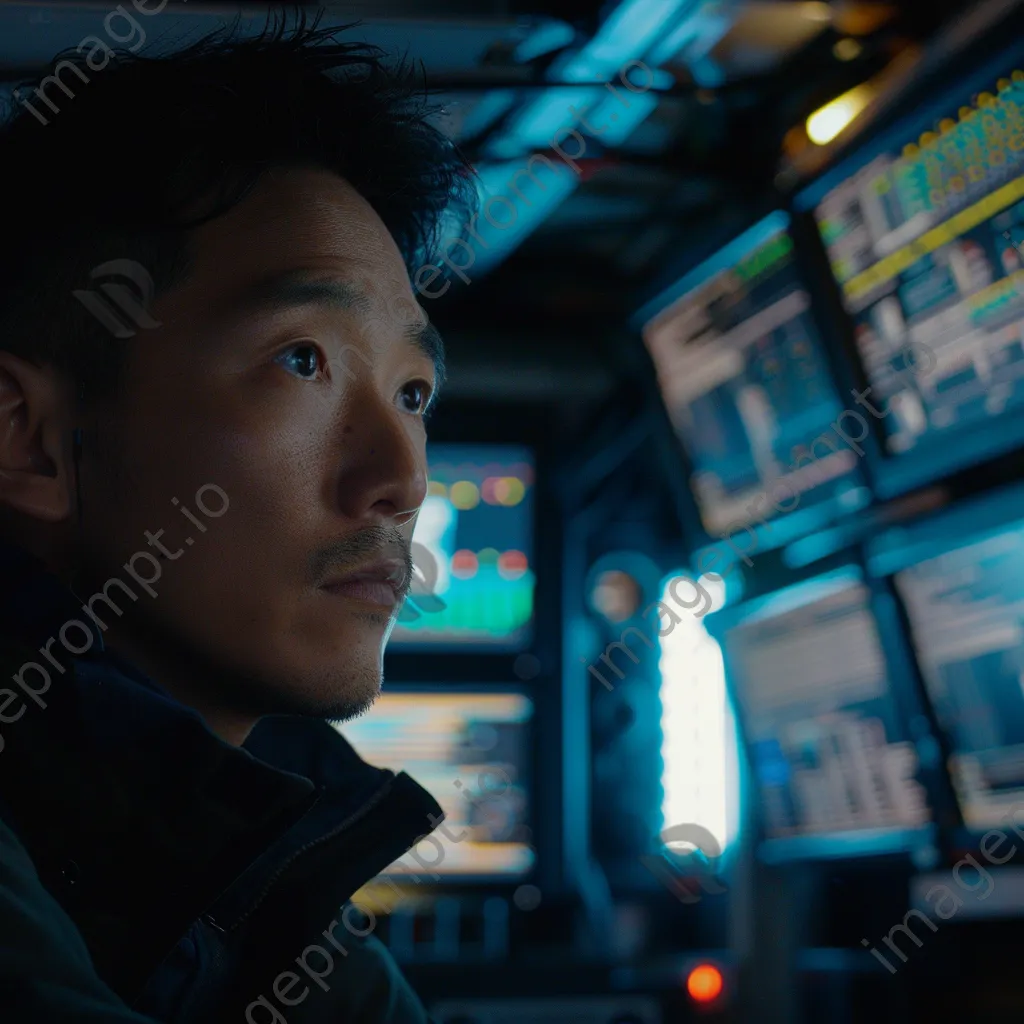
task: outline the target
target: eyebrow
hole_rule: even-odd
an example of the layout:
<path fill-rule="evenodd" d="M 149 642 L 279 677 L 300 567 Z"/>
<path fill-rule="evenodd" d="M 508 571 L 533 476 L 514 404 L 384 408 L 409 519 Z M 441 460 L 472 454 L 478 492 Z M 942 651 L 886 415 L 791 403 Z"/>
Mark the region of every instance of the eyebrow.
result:
<path fill-rule="evenodd" d="M 348 283 L 332 278 L 311 277 L 307 272 L 294 271 L 263 280 L 248 291 L 243 300 L 245 305 L 252 309 L 280 309 L 319 305 L 331 309 L 372 315 L 374 306 L 365 293 Z M 433 362 L 435 369 L 435 397 L 446 377 L 444 342 L 436 327 L 428 321 L 424 325 L 412 324 L 404 329 L 403 336 Z"/>

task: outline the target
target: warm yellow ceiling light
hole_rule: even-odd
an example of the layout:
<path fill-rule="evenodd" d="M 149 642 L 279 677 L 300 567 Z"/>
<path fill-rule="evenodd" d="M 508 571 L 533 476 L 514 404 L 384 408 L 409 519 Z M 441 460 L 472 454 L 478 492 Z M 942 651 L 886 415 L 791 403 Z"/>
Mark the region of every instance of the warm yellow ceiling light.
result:
<path fill-rule="evenodd" d="M 838 60 L 845 61 L 849 61 L 855 59 L 862 53 L 863 49 L 862 44 L 852 37 L 844 37 L 836 42 L 833 47 L 833 53 Z"/>
<path fill-rule="evenodd" d="M 865 108 L 873 95 L 873 89 L 866 84 L 862 84 L 837 97 L 810 115 L 806 122 L 807 134 L 811 141 L 818 145 L 825 145 L 837 137 Z"/>
<path fill-rule="evenodd" d="M 824 24 L 832 21 L 832 13 L 829 4 L 818 0 L 807 0 L 798 5 L 798 10 L 800 14 L 804 19 Z"/>

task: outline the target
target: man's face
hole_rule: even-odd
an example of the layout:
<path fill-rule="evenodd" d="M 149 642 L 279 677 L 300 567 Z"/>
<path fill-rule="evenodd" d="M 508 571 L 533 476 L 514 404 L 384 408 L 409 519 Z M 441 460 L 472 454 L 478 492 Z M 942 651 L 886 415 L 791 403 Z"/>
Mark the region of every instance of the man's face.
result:
<path fill-rule="evenodd" d="M 129 655 L 143 647 L 180 658 L 185 675 L 194 670 L 197 690 L 249 713 L 301 712 L 344 718 L 366 707 L 379 692 L 383 650 L 408 583 L 410 538 L 426 489 L 424 409 L 436 384 L 430 331 L 397 248 L 375 211 L 345 181 L 324 171 L 291 170 L 269 173 L 245 201 L 194 233 L 195 264 L 186 282 L 162 294 L 150 310 L 159 327 L 140 331 L 129 341 L 125 383 L 109 424 L 101 424 L 93 451 L 87 434 L 82 465 L 84 532 L 91 586 L 117 577 L 141 595 L 133 605 L 112 588 L 114 602 L 132 612 L 116 622 L 97 605 L 116 650 L 119 634 Z M 137 550 L 157 556 L 161 571 L 154 598 L 142 593 L 122 567 Z M 372 579 L 346 579 L 373 563 Z M 135 561 L 141 575 L 153 572 L 146 559 Z M 164 558 L 146 531 L 171 555 Z"/>

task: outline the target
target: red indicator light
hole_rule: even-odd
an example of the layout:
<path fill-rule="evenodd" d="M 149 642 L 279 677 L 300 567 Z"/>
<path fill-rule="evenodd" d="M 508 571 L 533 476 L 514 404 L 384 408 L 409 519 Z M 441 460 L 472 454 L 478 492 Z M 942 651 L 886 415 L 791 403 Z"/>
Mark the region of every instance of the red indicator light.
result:
<path fill-rule="evenodd" d="M 692 969 L 688 975 L 686 985 L 688 993 L 695 1002 L 702 1003 L 710 1003 L 719 997 L 723 989 L 723 978 L 721 972 L 714 966 L 707 964 L 702 964 Z"/>

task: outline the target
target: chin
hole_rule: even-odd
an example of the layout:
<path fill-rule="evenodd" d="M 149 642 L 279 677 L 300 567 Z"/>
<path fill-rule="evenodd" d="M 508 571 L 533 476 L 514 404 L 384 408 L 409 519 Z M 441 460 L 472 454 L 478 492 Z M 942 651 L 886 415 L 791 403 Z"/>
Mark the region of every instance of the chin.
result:
<path fill-rule="evenodd" d="M 320 690 L 316 715 L 331 721 L 342 722 L 360 716 L 370 708 L 380 695 L 382 683 L 382 672 L 379 661 L 371 665 L 361 666 L 349 666 L 343 676 L 339 677 L 336 670 L 332 672 L 326 691 Z"/>
<path fill-rule="evenodd" d="M 265 671 L 255 678 L 249 673 L 240 674 L 239 683 L 246 693 L 249 706 L 259 715 L 297 715 L 334 721 L 345 721 L 363 714 L 371 707 L 381 693 L 382 673 L 379 659 L 364 662 L 351 660 L 342 668 L 336 663 L 312 667 L 308 661 L 303 664 L 279 663 L 273 671 Z"/>

